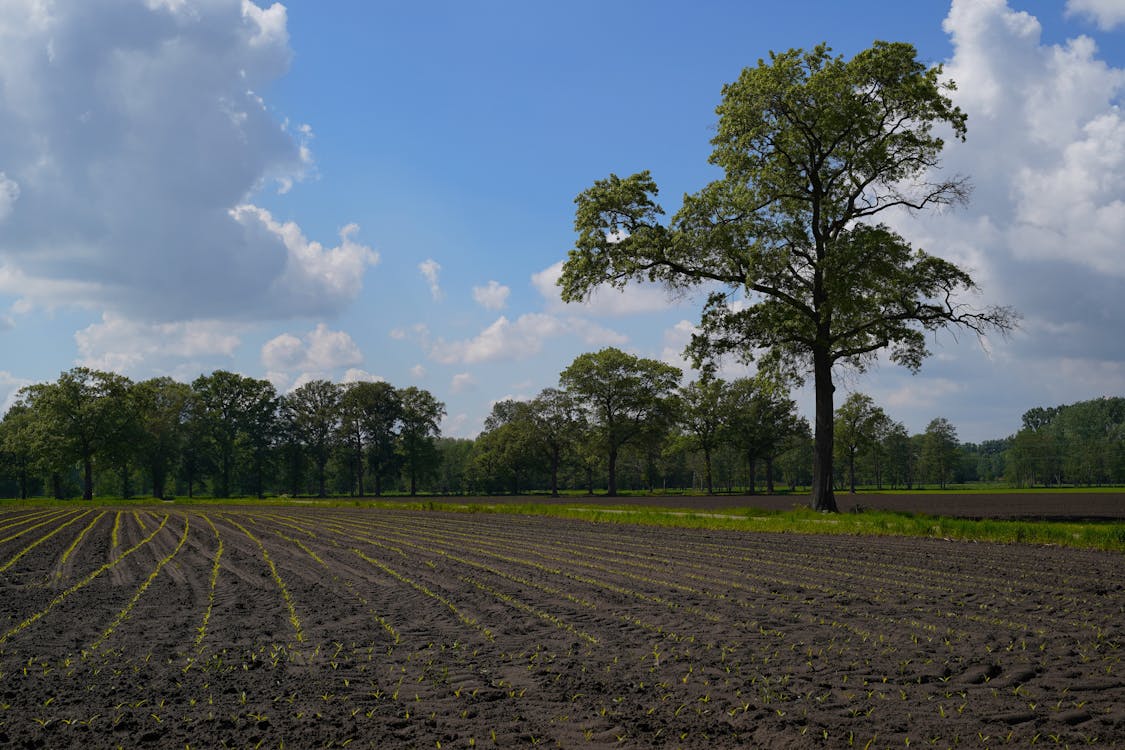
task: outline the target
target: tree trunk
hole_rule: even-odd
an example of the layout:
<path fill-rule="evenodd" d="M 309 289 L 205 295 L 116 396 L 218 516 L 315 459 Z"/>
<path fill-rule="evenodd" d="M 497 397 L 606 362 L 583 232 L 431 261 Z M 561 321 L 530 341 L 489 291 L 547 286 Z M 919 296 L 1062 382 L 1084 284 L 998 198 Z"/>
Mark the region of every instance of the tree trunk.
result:
<path fill-rule="evenodd" d="M 560 461 L 560 451 L 557 446 L 552 450 L 551 459 L 551 497 L 558 497 L 558 473 Z"/>
<path fill-rule="evenodd" d="M 92 500 L 93 475 L 92 460 L 91 456 L 86 456 L 83 461 L 84 476 L 83 479 L 83 500 Z"/>
<path fill-rule="evenodd" d="M 52 472 L 51 478 L 53 494 L 55 499 L 63 499 L 61 474 L 58 472 Z"/>
<path fill-rule="evenodd" d="M 608 474 L 607 495 L 613 497 L 617 495 L 616 476 L 617 448 L 612 448 L 609 453 L 608 458 Z"/>
<path fill-rule="evenodd" d="M 832 382 L 831 361 L 827 351 L 817 348 L 814 353 L 815 411 L 815 427 L 813 473 L 811 493 L 811 505 L 814 510 L 825 512 L 839 512 L 833 490 L 833 466 L 834 410 L 833 402 L 834 386 Z"/>
<path fill-rule="evenodd" d="M 775 494 L 773 463 L 773 456 L 766 456 L 766 470 L 767 494 L 771 495 Z"/>
<path fill-rule="evenodd" d="M 748 495 L 756 495 L 756 475 L 755 471 L 756 463 L 756 458 L 753 452 L 748 452 L 747 456 L 748 474 Z"/>
<path fill-rule="evenodd" d="M 856 494 L 855 475 L 855 455 L 856 451 L 854 447 L 849 447 L 848 458 L 849 480 L 850 494 Z"/>
<path fill-rule="evenodd" d="M 705 477 L 707 492 L 708 496 L 714 494 L 713 488 L 711 454 L 710 449 L 704 449 L 705 467 Z"/>
<path fill-rule="evenodd" d="M 151 469 L 153 488 L 153 496 L 157 499 L 165 499 L 165 477 L 163 469 L 159 465 L 154 465 Z"/>
<path fill-rule="evenodd" d="M 362 498 L 364 495 L 364 468 L 363 449 L 361 444 L 357 449 L 355 458 L 356 458 L 357 473 L 356 473 L 358 496 Z"/>

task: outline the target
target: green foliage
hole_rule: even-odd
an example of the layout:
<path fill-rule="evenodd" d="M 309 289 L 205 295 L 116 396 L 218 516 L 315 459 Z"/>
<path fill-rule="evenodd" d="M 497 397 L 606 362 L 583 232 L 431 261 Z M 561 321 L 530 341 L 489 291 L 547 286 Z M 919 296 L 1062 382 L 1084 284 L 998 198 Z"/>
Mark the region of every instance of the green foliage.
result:
<path fill-rule="evenodd" d="M 593 440 L 603 449 L 607 457 L 610 495 L 617 494 L 616 476 L 617 460 L 621 447 L 630 442 L 639 442 L 656 433 L 662 434 L 665 426 L 672 421 L 674 404 L 671 396 L 682 374 L 679 369 L 655 360 L 636 357 L 610 346 L 597 352 L 579 355 L 560 375 L 560 382 L 586 410 Z"/>
<path fill-rule="evenodd" d="M 762 369 L 802 377 L 811 368 L 816 385 L 816 457 L 814 503 L 821 509 L 836 509 L 832 494 L 832 367 L 841 363 L 862 370 L 885 348 L 893 360 L 916 371 L 927 353 L 925 332 L 953 325 L 981 333 L 1012 328 L 1016 316 L 1008 309 L 973 310 L 956 301 L 958 294 L 974 287 L 971 277 L 953 264 L 914 248 L 884 224 L 876 223 L 878 215 L 897 206 L 918 209 L 960 202 L 968 193 L 964 180 L 936 180 L 922 176 L 938 165 L 943 142 L 933 131 L 942 125 L 963 139 L 966 117 L 946 95 L 953 83 L 940 80 L 941 67 L 925 68 L 909 44 L 878 42 L 849 61 L 831 55 L 825 44 L 807 52 L 792 49 L 744 70 L 738 80 L 724 87 L 711 160 L 725 176 L 684 199 L 682 208 L 665 224 L 656 185 L 648 172 L 600 180 L 578 196 L 575 223 L 578 238 L 559 279 L 563 300 L 582 300 L 599 284 L 621 285 L 639 278 L 681 289 L 717 284 L 727 291 L 711 293 L 690 350 L 698 364 L 730 351 L 747 360 L 760 351 Z"/>
<path fill-rule="evenodd" d="M 398 438 L 398 450 L 404 461 L 404 468 L 409 481 L 409 491 L 412 496 L 416 494 L 419 480 L 436 473 L 441 454 L 436 450 L 435 439 L 440 433 L 440 421 L 446 415 L 445 405 L 426 390 L 411 386 L 399 391 L 401 406 L 400 422 L 401 428 Z"/>

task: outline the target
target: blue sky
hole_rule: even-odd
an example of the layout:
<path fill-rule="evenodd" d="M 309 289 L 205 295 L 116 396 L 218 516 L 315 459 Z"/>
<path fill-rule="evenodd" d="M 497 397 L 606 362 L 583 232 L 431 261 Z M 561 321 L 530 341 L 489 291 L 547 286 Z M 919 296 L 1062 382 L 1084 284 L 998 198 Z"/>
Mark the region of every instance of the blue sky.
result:
<path fill-rule="evenodd" d="M 236 0 L 109 0 L 44 3 L 12 0 L 0 7 L 0 402 L 6 406 L 22 384 L 46 380 L 79 363 L 140 378 L 168 374 L 186 380 L 220 367 L 271 379 L 283 392 L 311 378 L 376 378 L 428 388 L 447 404 L 446 435 L 473 436 L 496 399 L 534 396 L 580 353 L 610 345 L 675 363 L 698 317 L 699 300 L 667 300 L 657 288 L 599 294 L 586 305 L 562 305 L 552 283 L 573 241 L 573 197 L 599 177 L 650 169 L 669 210 L 717 175 L 706 162 L 721 86 L 771 51 L 826 43 L 848 57 L 878 39 L 909 41 L 959 83 L 956 99 L 969 116 L 968 141 L 946 149 L 946 169 L 970 176 L 976 189 L 969 207 L 941 215 L 892 217 L 895 227 L 918 245 L 970 268 L 982 287 L 978 303 L 1015 305 L 1025 317 L 1021 330 L 1007 341 L 939 334 L 919 376 L 886 363 L 868 374 L 839 373 L 840 391 L 863 390 L 914 432 L 943 415 L 970 441 L 1011 435 L 1027 408 L 1125 393 L 1125 119 L 1118 108 L 1125 88 L 1125 3 L 1120 0 L 910 2 L 747 2 L 393 3 L 297 0 L 273 5 Z M 811 415 L 810 395 L 801 391 L 801 410 Z"/>

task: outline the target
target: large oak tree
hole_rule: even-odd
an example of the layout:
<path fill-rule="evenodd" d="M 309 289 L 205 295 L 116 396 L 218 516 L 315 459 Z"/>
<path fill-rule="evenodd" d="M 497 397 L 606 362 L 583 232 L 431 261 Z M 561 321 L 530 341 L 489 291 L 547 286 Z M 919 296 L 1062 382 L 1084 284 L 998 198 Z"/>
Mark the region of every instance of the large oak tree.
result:
<path fill-rule="evenodd" d="M 812 372 L 815 394 L 815 441 L 812 505 L 819 510 L 837 510 L 832 486 L 834 366 L 847 364 L 862 371 L 885 348 L 894 361 L 916 371 L 927 353 L 925 333 L 950 326 L 979 333 L 1010 330 L 1016 317 L 1009 308 L 970 308 L 958 297 L 975 286 L 969 274 L 952 263 L 915 248 L 879 220 L 891 208 L 918 210 L 962 202 L 969 191 L 966 179 L 935 176 L 944 143 L 939 131 L 964 139 L 967 119 L 947 96 L 954 83 L 941 79 L 941 66 L 925 67 L 910 44 L 879 42 L 849 60 L 831 54 L 827 46 L 783 52 L 744 70 L 738 80 L 724 87 L 711 163 L 722 169 L 724 176 L 684 199 L 682 207 L 666 224 L 656 200 L 657 186 L 647 171 L 623 178 L 611 174 L 578 196 L 575 224 L 579 236 L 559 280 L 564 300 L 583 300 L 596 286 L 643 279 L 681 290 L 706 285 L 712 289 L 691 351 L 697 362 L 727 352 L 763 359 L 762 367 L 803 375 Z"/>

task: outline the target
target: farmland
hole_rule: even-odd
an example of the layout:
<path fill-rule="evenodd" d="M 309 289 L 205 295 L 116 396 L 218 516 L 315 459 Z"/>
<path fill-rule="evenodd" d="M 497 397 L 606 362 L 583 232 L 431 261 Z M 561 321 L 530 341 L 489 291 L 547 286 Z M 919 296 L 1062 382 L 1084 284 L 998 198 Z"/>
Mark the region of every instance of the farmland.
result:
<path fill-rule="evenodd" d="M 0 517 L 0 745 L 22 747 L 582 747 L 888 747 L 1113 746 L 1125 743 L 1125 569 L 1120 553 L 927 539 L 765 533 L 605 524 L 546 517 L 372 508 L 169 506 L 7 508 Z"/>

